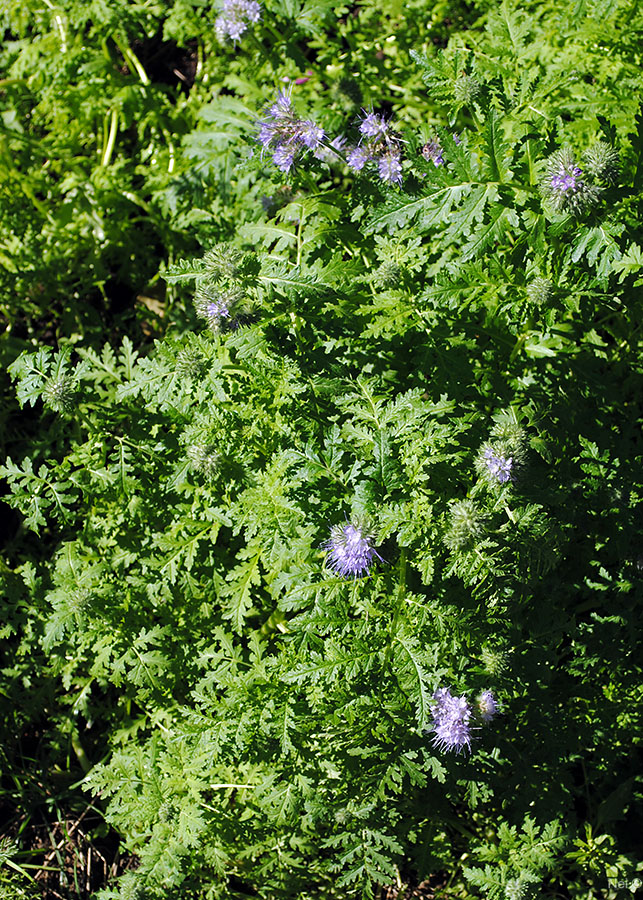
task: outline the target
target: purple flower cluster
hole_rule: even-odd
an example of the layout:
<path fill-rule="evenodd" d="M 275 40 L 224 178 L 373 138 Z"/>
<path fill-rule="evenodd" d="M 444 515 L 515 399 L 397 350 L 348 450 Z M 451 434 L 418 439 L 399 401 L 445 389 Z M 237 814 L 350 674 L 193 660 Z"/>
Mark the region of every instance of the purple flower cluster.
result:
<path fill-rule="evenodd" d="M 242 298 L 240 293 L 235 290 L 219 291 L 201 285 L 197 290 L 195 297 L 195 307 L 198 316 L 206 320 L 212 332 L 219 332 L 225 324 L 229 327 L 233 326 L 232 317 L 237 309 Z"/>
<path fill-rule="evenodd" d="M 559 194 L 576 193 L 578 189 L 578 184 L 582 175 L 582 170 L 579 166 L 575 165 L 568 168 L 562 167 L 550 176 L 550 185 L 553 191 Z"/>
<path fill-rule="evenodd" d="M 347 152 L 347 164 L 355 171 L 360 172 L 369 161 L 376 162 L 380 178 L 386 183 L 400 185 L 402 181 L 401 146 L 400 138 L 391 131 L 389 125 L 382 116 L 373 112 L 364 112 L 359 127 L 361 138 L 359 143 Z"/>
<path fill-rule="evenodd" d="M 512 479 L 512 473 L 513 459 L 510 457 L 506 457 L 496 452 L 492 446 L 488 445 L 484 449 L 483 454 L 484 462 L 488 472 L 498 483 L 503 484 Z"/>
<path fill-rule="evenodd" d="M 432 713 L 433 717 L 433 744 L 440 750 L 453 750 L 458 753 L 464 749 L 471 750 L 472 727 L 470 723 L 474 712 L 465 696 L 454 696 L 448 688 L 438 688 L 433 695 Z M 488 724 L 498 712 L 498 704 L 492 692 L 486 689 L 479 696 L 477 700 L 477 712 L 480 719 L 483 723 Z"/>
<path fill-rule="evenodd" d="M 258 139 L 264 151 L 272 152 L 273 161 L 278 168 L 285 173 L 289 172 L 298 153 L 308 150 L 317 151 L 326 136 L 324 130 L 313 121 L 302 119 L 293 109 L 290 91 L 281 91 L 275 102 L 269 107 L 263 119 L 259 121 Z"/>
<path fill-rule="evenodd" d="M 471 746 L 471 728 L 469 723 L 472 713 L 471 708 L 465 696 L 457 697 L 453 696 L 448 688 L 440 688 L 434 693 L 433 700 L 432 713 L 434 722 L 433 727 L 434 734 L 433 743 L 439 750 L 454 750 L 459 753 L 466 747 L 470 752 Z"/>
<path fill-rule="evenodd" d="M 427 161 L 431 161 L 437 168 L 445 163 L 444 162 L 443 151 L 439 140 L 436 138 L 424 144 L 421 151 L 422 155 Z"/>
<path fill-rule="evenodd" d="M 576 214 L 581 212 L 596 201 L 600 193 L 599 189 L 585 180 L 582 168 L 577 164 L 571 148 L 563 147 L 551 155 L 547 161 L 544 178 L 541 183 L 541 191 L 555 210 L 569 212 Z"/>
<path fill-rule="evenodd" d="M 484 723 L 489 723 L 498 712 L 498 704 L 492 692 L 488 690 L 485 690 L 479 695 L 477 699 L 479 715 Z"/>
<path fill-rule="evenodd" d="M 255 24 L 261 19 L 261 4 L 256 0 L 223 0 L 223 8 L 222 12 L 215 21 L 215 31 L 222 44 L 228 41 L 237 42 L 247 29 L 249 24 Z"/>
<path fill-rule="evenodd" d="M 323 545 L 328 554 L 327 563 L 332 570 L 342 577 L 356 577 L 368 574 L 376 558 L 381 559 L 374 546 L 374 536 L 362 525 L 349 522 L 344 525 L 337 525 L 333 526 L 329 540 Z"/>

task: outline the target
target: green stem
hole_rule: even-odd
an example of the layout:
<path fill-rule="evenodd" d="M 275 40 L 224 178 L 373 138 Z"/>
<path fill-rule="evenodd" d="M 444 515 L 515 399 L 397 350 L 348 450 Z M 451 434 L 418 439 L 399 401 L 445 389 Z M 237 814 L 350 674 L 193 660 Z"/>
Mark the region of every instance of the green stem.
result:
<path fill-rule="evenodd" d="M 108 166 L 110 162 L 113 151 L 118 130 L 118 111 L 115 107 L 111 112 L 111 114 L 108 137 L 104 147 L 101 159 L 101 166 Z"/>
<path fill-rule="evenodd" d="M 85 774 L 89 772 L 92 766 L 87 756 L 79 737 L 78 732 L 74 729 L 71 734 L 71 744 L 82 769 Z"/>
<path fill-rule="evenodd" d="M 119 40 L 118 36 L 112 35 L 113 40 L 127 64 L 129 68 L 137 73 L 141 82 L 145 85 L 150 85 L 150 80 L 142 64 L 136 55 L 127 44 Z"/>
<path fill-rule="evenodd" d="M 273 71 L 276 72 L 279 67 L 279 62 L 278 60 L 271 50 L 267 50 L 266 48 L 253 31 L 249 31 L 249 36 L 259 52 L 260 56 L 269 63 Z"/>
<path fill-rule="evenodd" d="M 511 363 L 514 361 L 523 348 L 525 344 L 528 337 L 528 333 L 523 333 L 525 334 L 519 335 L 512 350 L 510 354 L 509 361 Z"/>

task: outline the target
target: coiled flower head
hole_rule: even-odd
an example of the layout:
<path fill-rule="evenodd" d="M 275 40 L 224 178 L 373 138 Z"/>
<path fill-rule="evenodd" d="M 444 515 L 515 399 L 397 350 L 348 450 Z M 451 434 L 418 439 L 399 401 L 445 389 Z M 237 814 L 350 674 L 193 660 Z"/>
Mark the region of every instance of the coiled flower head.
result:
<path fill-rule="evenodd" d="M 342 77 L 337 84 L 337 90 L 338 98 L 342 106 L 346 109 L 353 109 L 361 104 L 363 99 L 361 86 L 355 78 L 349 77 Z"/>
<path fill-rule="evenodd" d="M 389 288 L 398 285 L 403 273 L 402 267 L 396 262 L 391 259 L 382 263 L 378 268 L 373 276 L 373 280 L 376 285 L 383 288 Z"/>
<path fill-rule="evenodd" d="M 478 79 L 470 75 L 463 74 L 458 77 L 454 84 L 454 94 L 456 101 L 464 105 L 469 105 L 481 95 L 483 87 Z"/>
<path fill-rule="evenodd" d="M 76 393 L 75 381 L 73 377 L 69 375 L 63 374 L 56 378 L 51 378 L 47 381 L 43 390 L 43 399 L 44 403 L 47 407 L 55 412 L 69 414 L 74 410 Z"/>
<path fill-rule="evenodd" d="M 481 649 L 481 660 L 486 672 L 491 675 L 496 676 L 502 673 L 507 669 L 508 661 L 508 653 L 502 649 L 486 646 Z"/>
<path fill-rule="evenodd" d="M 590 175 L 607 184 L 612 185 L 616 183 L 618 179 L 620 171 L 620 156 L 618 150 L 606 142 L 598 141 L 585 151 L 583 155 L 583 162 L 587 171 Z"/>
<path fill-rule="evenodd" d="M 433 696 L 432 712 L 434 737 L 433 744 L 439 749 L 460 752 L 465 748 L 471 750 L 471 729 L 469 723 L 472 712 L 470 706 L 465 696 L 456 697 L 452 695 L 448 688 L 438 688 Z"/>
<path fill-rule="evenodd" d="M 351 522 L 345 524 L 332 526 L 330 538 L 323 545 L 327 552 L 327 564 L 334 572 L 343 577 L 358 577 L 369 574 L 376 558 L 381 559 L 375 548 L 373 533 L 362 524 Z"/>
<path fill-rule="evenodd" d="M 179 375 L 196 379 L 202 376 L 205 370 L 206 366 L 202 357 L 196 349 L 188 346 L 181 349 L 177 355 L 176 360 L 176 370 Z"/>
<path fill-rule="evenodd" d="M 216 476 L 220 468 L 221 462 L 221 458 L 215 447 L 211 445 L 203 443 L 195 443 L 188 446 L 187 451 L 187 455 L 192 469 L 202 474 L 207 481 L 212 481 Z"/>
<path fill-rule="evenodd" d="M 481 720 L 485 723 L 489 723 L 494 717 L 498 713 L 499 707 L 494 695 L 491 691 L 485 690 L 477 697 L 477 704 L 478 710 Z"/>
<path fill-rule="evenodd" d="M 444 538 L 446 545 L 453 550 L 462 550 L 470 547 L 484 534 L 484 515 L 474 501 L 466 499 L 452 503 L 450 514 L 450 527 Z"/>
<path fill-rule="evenodd" d="M 540 276 L 533 279 L 526 288 L 527 296 L 530 302 L 536 306 L 544 306 L 551 299 L 554 290 L 554 286 L 551 280 Z"/>
<path fill-rule="evenodd" d="M 523 872 L 519 877 L 510 879 L 506 882 L 505 889 L 505 900 L 534 900 L 541 893 L 536 889 L 541 879 L 531 872 Z"/>
<path fill-rule="evenodd" d="M 252 267 L 253 259 L 253 254 L 244 252 L 228 243 L 219 243 L 210 248 L 203 256 L 203 263 L 208 279 L 218 283 L 229 279 L 233 279 L 247 272 Z"/>

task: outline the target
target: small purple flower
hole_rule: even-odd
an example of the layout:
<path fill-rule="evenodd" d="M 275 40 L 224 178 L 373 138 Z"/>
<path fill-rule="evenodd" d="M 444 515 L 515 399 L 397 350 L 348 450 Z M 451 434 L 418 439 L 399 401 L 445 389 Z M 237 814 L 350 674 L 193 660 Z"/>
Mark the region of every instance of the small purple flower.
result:
<path fill-rule="evenodd" d="M 310 78 L 313 74 L 312 70 L 308 69 L 304 76 L 299 77 L 294 80 L 294 84 L 298 85 L 306 83 Z"/>
<path fill-rule="evenodd" d="M 361 171 L 365 164 L 369 161 L 370 157 L 369 153 L 364 147 L 356 146 L 349 151 L 347 155 L 347 163 L 349 167 L 355 171 Z"/>
<path fill-rule="evenodd" d="M 299 130 L 299 139 L 308 149 L 315 150 L 319 146 L 324 138 L 325 134 L 324 129 L 312 121 L 305 120 L 300 123 Z"/>
<path fill-rule="evenodd" d="M 444 164 L 443 152 L 440 143 L 437 139 L 429 141 L 422 147 L 422 156 L 428 161 L 432 161 L 436 167 L 438 167 Z"/>
<path fill-rule="evenodd" d="M 216 320 L 217 324 L 221 318 L 228 318 L 230 315 L 230 311 L 225 299 L 223 299 L 212 301 L 206 307 L 207 318 L 211 320 Z"/>
<path fill-rule="evenodd" d="M 282 172 L 287 173 L 289 172 L 294 162 L 295 155 L 295 151 L 286 145 L 280 145 L 273 151 L 273 160 L 275 164 Z"/>
<path fill-rule="evenodd" d="M 329 540 L 323 545 L 328 554 L 327 564 L 334 572 L 343 577 L 356 577 L 368 574 L 374 562 L 375 557 L 381 559 L 374 546 L 374 536 L 363 526 L 349 522 L 344 525 L 337 525 L 333 526 Z"/>
<path fill-rule="evenodd" d="M 369 138 L 381 138 L 385 136 L 387 132 L 387 124 L 383 118 L 373 112 L 371 112 L 364 115 L 359 128 L 361 134 Z"/>
<path fill-rule="evenodd" d="M 583 177 L 583 170 L 577 164 L 572 151 L 570 147 L 563 147 L 551 155 L 547 161 L 544 178 L 541 182 L 541 191 L 557 211 L 568 211 L 577 214 L 597 200 L 600 193 L 598 188 L 587 183 Z"/>
<path fill-rule="evenodd" d="M 454 697 L 448 688 L 440 688 L 433 694 L 434 703 L 432 707 L 434 737 L 432 742 L 439 750 L 455 750 L 458 754 L 466 747 L 470 752 L 471 746 L 471 731 L 469 723 L 471 715 L 471 708 L 465 696 Z"/>
<path fill-rule="evenodd" d="M 280 91 L 275 102 L 268 108 L 268 115 L 276 119 L 280 119 L 292 116 L 293 112 L 292 102 L 291 98 L 290 91 Z"/>
<path fill-rule="evenodd" d="M 391 153 L 387 153 L 378 160 L 378 170 L 381 179 L 386 182 L 400 185 L 402 182 L 402 165 L 399 157 Z"/>
<path fill-rule="evenodd" d="M 261 4 L 255 0 L 224 0 L 222 12 L 215 21 L 215 31 L 220 41 L 224 43 L 228 40 L 235 42 L 239 40 L 250 24 L 256 24 L 261 17 Z"/>
<path fill-rule="evenodd" d="M 490 475 L 493 476 L 501 485 L 512 479 L 512 471 L 513 461 L 511 457 L 505 457 L 497 452 L 490 446 L 486 446 L 483 455 L 485 464 Z"/>
<path fill-rule="evenodd" d="M 486 723 L 489 723 L 497 713 L 499 708 L 496 700 L 492 692 L 488 690 L 486 690 L 481 693 L 477 699 L 478 708 L 481 720 Z"/>
<path fill-rule="evenodd" d="M 578 165 L 568 169 L 562 169 L 550 176 L 550 184 L 553 190 L 558 193 L 563 194 L 571 192 L 575 193 L 578 189 L 578 182 L 582 175 L 582 170 Z"/>

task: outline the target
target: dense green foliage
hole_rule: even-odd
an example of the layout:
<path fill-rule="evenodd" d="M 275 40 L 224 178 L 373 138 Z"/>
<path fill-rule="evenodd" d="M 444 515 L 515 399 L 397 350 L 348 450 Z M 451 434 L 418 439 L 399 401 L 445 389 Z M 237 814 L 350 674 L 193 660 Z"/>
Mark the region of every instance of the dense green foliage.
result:
<path fill-rule="evenodd" d="M 434 881 L 446 897 L 503 899 L 631 897 L 641 876 L 642 592 L 641 516 L 643 115 L 639 109 L 642 15 L 636 2 L 579 3 L 561 12 L 548 3 L 426 9 L 422 2 L 399 5 L 266 4 L 261 22 L 235 46 L 217 46 L 212 25 L 217 11 L 195 0 L 170 4 L 74 3 L 6 11 L 2 205 L 3 307 L 10 327 L 3 347 L 21 413 L 8 404 L 4 476 L 21 526 L 7 544 L 4 644 L 11 653 L 0 687 L 15 703 L 3 716 L 8 765 L 16 765 L 10 735 L 49 718 L 48 755 L 58 761 L 70 746 L 85 772 L 76 775 L 141 864 L 98 893 L 99 898 L 370 898 L 384 885 Z M 286 176 L 256 142 L 256 119 L 286 79 L 297 111 L 356 143 L 361 107 L 385 113 L 403 150 L 401 186 L 385 184 L 375 168 L 353 173 L 341 156 L 303 156 Z M 471 753 L 451 753 L 434 742 L 434 692 L 445 685 L 469 699 L 493 690 L 501 713 L 472 729 Z M 380 557 L 367 577 L 343 578 L 329 567 L 325 545 L 333 525 L 362 522 Z M 153 81 L 143 60 L 193 42 L 198 65 L 189 91 Z M 113 277 L 130 286 L 130 300 L 153 285 L 161 316 L 143 321 L 89 301 Z M 512 477 L 501 482 L 487 464 L 489 450 L 513 463 Z"/>

